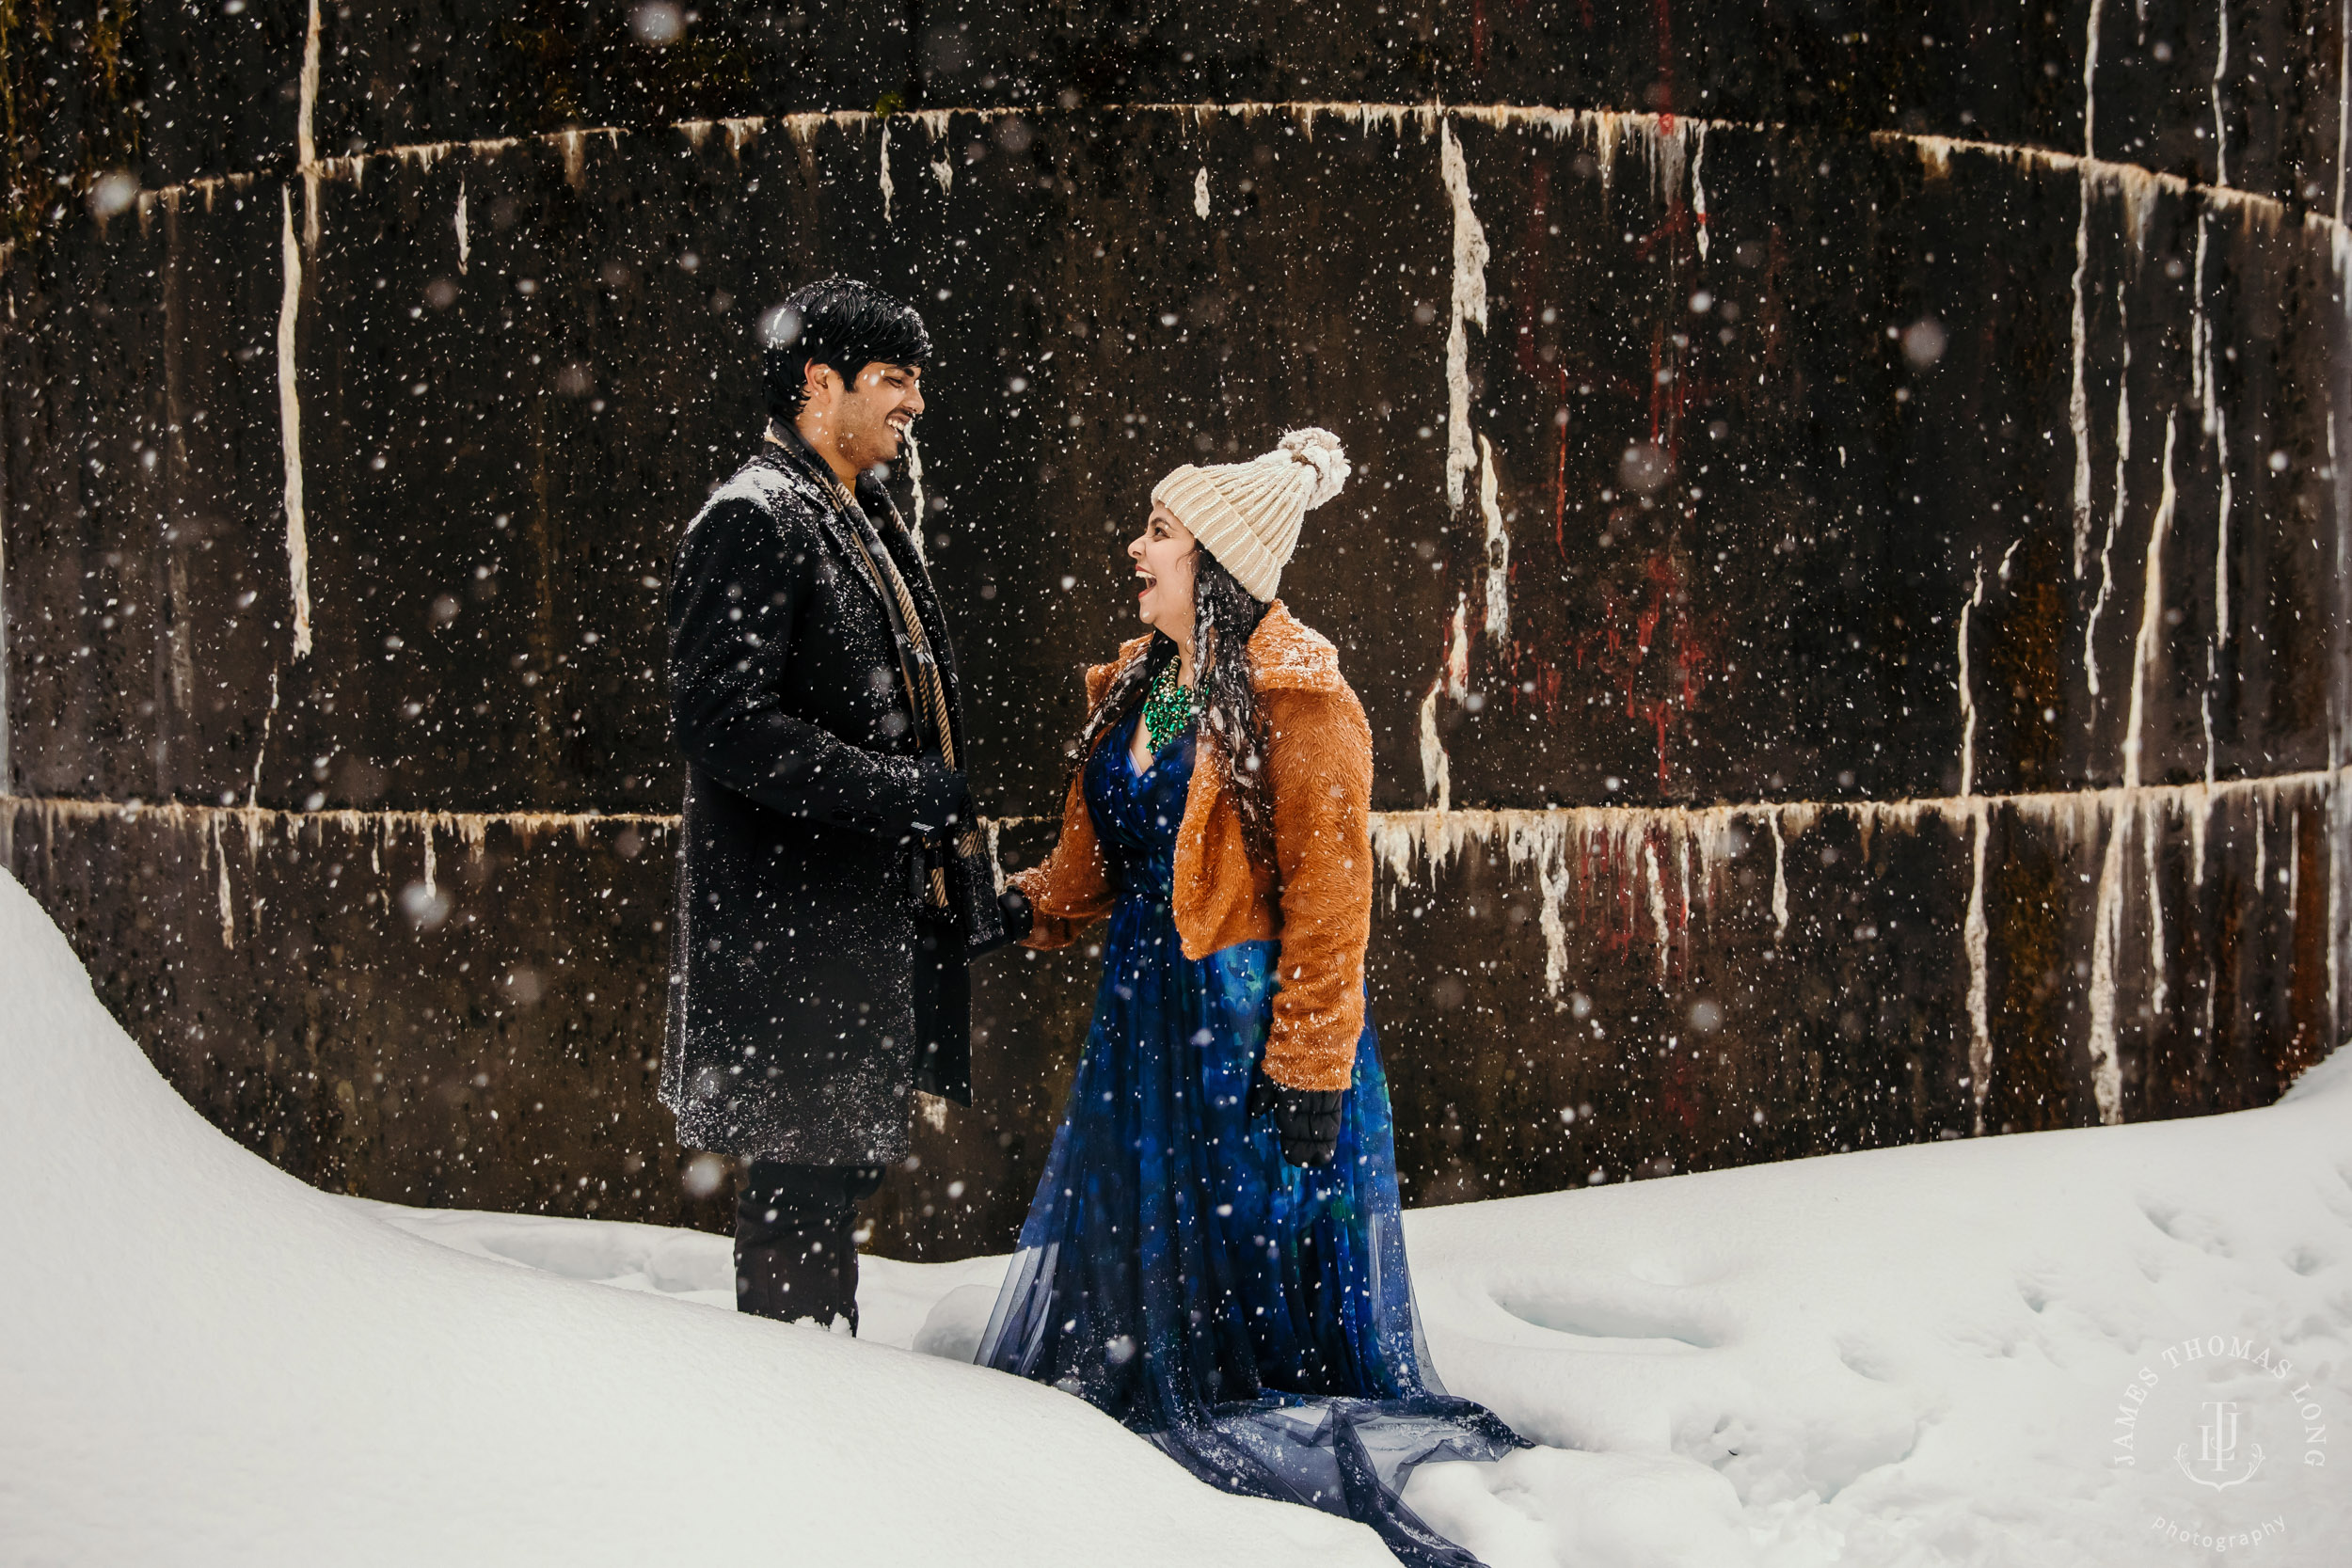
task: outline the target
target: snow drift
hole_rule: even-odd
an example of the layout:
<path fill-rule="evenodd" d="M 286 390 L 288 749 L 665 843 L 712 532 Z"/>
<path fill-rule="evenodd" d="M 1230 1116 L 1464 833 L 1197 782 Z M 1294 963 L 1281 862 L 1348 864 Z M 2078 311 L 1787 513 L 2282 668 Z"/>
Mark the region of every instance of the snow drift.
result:
<path fill-rule="evenodd" d="M 989 1371 L 527 1271 L 436 1246 L 281 1174 L 214 1130 L 176 1096 L 98 1003 L 66 942 L 14 880 L 0 877 L 0 1560 L 11 1563 L 1232 1563 L 1273 1558 L 1372 1565 L 1390 1561 L 1369 1531 L 1307 1511 L 1216 1494 L 1076 1400 Z"/>

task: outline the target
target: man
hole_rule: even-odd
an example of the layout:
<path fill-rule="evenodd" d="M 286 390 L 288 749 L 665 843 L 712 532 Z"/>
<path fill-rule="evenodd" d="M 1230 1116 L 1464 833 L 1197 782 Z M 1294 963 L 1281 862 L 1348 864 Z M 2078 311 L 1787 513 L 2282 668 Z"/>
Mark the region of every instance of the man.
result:
<path fill-rule="evenodd" d="M 739 1310 L 856 1328 L 855 1207 L 908 1150 L 910 1099 L 915 1086 L 969 1103 L 967 934 L 954 913 L 961 868 L 946 842 L 973 812 L 965 776 L 945 759 L 962 756 L 960 692 L 945 618 L 920 553 L 880 482 L 925 405 L 919 385 L 930 344 L 917 312 L 860 281 L 831 279 L 801 290 L 763 321 L 763 374 L 771 420 L 763 444 L 693 519 L 680 546 L 669 601 L 674 728 L 688 765 L 674 966 L 660 1092 L 687 1146 L 743 1157 L 736 1234 Z M 1003 912 L 1015 937 L 1027 929 L 1026 902 L 1009 898 Z"/>

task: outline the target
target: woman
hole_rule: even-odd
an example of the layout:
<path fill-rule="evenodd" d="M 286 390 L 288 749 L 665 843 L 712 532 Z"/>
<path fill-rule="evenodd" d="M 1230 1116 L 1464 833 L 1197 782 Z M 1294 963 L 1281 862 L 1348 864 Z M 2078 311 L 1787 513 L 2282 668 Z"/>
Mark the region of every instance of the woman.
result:
<path fill-rule="evenodd" d="M 1372 902 L 1370 728 L 1329 644 L 1273 599 L 1306 511 L 1335 496 L 1350 470 L 1335 436 L 1309 428 L 1250 464 L 1179 468 L 1155 487 L 1147 529 L 1131 546 L 1148 634 L 1088 674 L 1089 706 L 1059 842 L 1049 860 L 1014 879 L 1034 909 L 1031 946 L 1066 945 L 1083 925 L 1108 914 L 1103 984 L 1062 1125 L 979 1352 L 981 1363 L 1078 1392 L 1227 1490 L 1307 1503 L 1364 1520 L 1408 1563 L 1461 1566 L 1475 1560 L 1427 1528 L 1397 1497 L 1412 1466 L 1427 1459 L 1496 1457 L 1523 1443 L 1483 1407 L 1444 1395 L 1420 1349 L 1402 1246 L 1388 1093 L 1365 1005 L 1363 967 Z"/>

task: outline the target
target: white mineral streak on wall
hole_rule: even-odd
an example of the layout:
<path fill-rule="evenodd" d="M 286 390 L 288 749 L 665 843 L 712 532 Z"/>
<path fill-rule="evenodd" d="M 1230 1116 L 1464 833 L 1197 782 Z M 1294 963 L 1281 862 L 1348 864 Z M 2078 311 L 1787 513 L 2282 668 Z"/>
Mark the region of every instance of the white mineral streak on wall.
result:
<path fill-rule="evenodd" d="M 1765 814 L 1773 848 L 1773 879 L 1772 898 L 1775 941 L 1786 939 L 1788 916 L 1788 890 L 1786 875 L 1786 844 L 1781 826 L 1781 812 L 1770 811 Z"/>
<path fill-rule="evenodd" d="M 1645 836 L 1640 845 L 1644 886 L 1647 894 L 1647 905 L 1653 924 L 1659 974 L 1661 982 L 1667 977 L 1669 950 L 1672 935 L 1669 914 L 1654 841 Z"/>
<path fill-rule="evenodd" d="M 1464 500 L 1465 478 L 1478 461 L 1470 435 L 1467 325 L 1475 323 L 1483 336 L 1488 324 L 1485 268 L 1490 255 L 1484 230 L 1473 210 L 1465 164 L 1449 119 L 1440 123 L 1440 173 L 1453 214 L 1453 276 L 1445 369 L 1448 391 L 1448 448 L 1446 480 L 1450 509 L 1458 512 Z"/>
<path fill-rule="evenodd" d="M 469 259 L 469 233 L 467 184 L 461 177 L 455 210 L 454 222 L 460 274 L 468 273 Z"/>
<path fill-rule="evenodd" d="M 2328 796 L 2328 945 L 2331 1031 L 2340 1038 L 2344 1024 L 2341 963 L 2344 949 L 2352 935 L 2344 896 L 2347 856 L 2352 856 L 2352 805 L 2340 783 Z M 2326 421 L 2328 472 L 2333 481 L 2337 526 L 2334 558 L 2337 605 L 2352 600 L 2352 474 L 2347 474 L 2339 448 L 2338 423 L 2345 415 L 2335 395 L 2344 386 L 2340 376 L 2332 388 Z M 2345 726 L 2352 721 L 2352 672 L 2341 652 L 2338 656 L 2328 745 L 2330 773 L 2341 779 Z M 2352 243 L 2340 229 L 2330 239 L 2340 306 L 2346 329 L 2352 329 Z"/>
<path fill-rule="evenodd" d="M 2201 408 L 2201 431 L 2214 445 L 2219 487 L 2214 574 L 2214 623 L 2207 645 L 2206 678 L 2201 700 L 2201 714 L 2205 744 L 2205 779 L 2209 785 L 2217 778 L 2217 753 L 2211 707 L 2218 682 L 2219 653 L 2230 630 L 2230 527 L 2233 498 L 2226 415 L 2219 398 L 2213 330 L 2206 307 L 2204 277 L 2208 245 L 2209 214 L 2200 209 L 2192 284 L 2191 356 L 2192 390 Z M 2202 859 L 2200 855 L 2199 874 L 2201 879 Z"/>
<path fill-rule="evenodd" d="M 1538 857 L 1535 863 L 1539 896 L 1538 926 L 1546 944 L 1546 990 L 1557 1006 L 1565 983 L 1567 958 L 1565 910 L 1571 874 L 1564 857 L 1546 856 Z"/>
<path fill-rule="evenodd" d="M 925 112 L 914 117 L 925 125 L 930 136 L 935 153 L 928 165 L 942 193 L 946 194 L 951 191 L 955 171 L 952 150 L 945 144 L 949 118 L 947 112 Z"/>
<path fill-rule="evenodd" d="M 266 750 L 275 716 L 279 708 L 279 676 L 276 670 L 271 674 L 271 691 L 269 704 L 263 713 L 261 733 L 256 748 L 254 764 L 248 790 L 247 807 L 257 804 L 259 787 L 265 764 Z"/>
<path fill-rule="evenodd" d="M 1441 677 L 1433 682 L 1421 703 L 1419 712 L 1419 742 L 1425 795 L 1436 810 L 1442 813 L 1450 809 L 1450 766 L 1438 729 L 1437 706 L 1442 685 Z"/>
<path fill-rule="evenodd" d="M 290 187 L 281 186 L 282 227 L 281 256 L 284 277 L 276 340 L 284 480 L 283 499 L 293 609 L 293 652 L 296 658 L 307 657 L 311 648 L 310 612 L 308 579 L 307 532 L 304 511 L 299 405 L 295 376 L 296 323 L 302 284 L 302 253 L 294 230 Z"/>
<path fill-rule="evenodd" d="M 1971 813 L 1971 882 L 1963 927 L 1963 945 L 1970 974 L 1965 1002 L 1970 1022 L 1969 1082 L 1974 1108 L 1974 1131 L 1980 1135 L 1984 1131 L 1984 1114 L 1991 1075 L 1993 1050 L 1989 1028 L 1989 927 L 1986 911 L 1985 885 L 1989 812 L 1984 802 L 1976 802 Z"/>
<path fill-rule="evenodd" d="M 1992 1051 L 1989 1030 L 1988 927 L 1985 907 L 1987 810 L 1979 801 L 1970 809 L 1971 847 L 1971 882 L 1963 926 L 1963 945 L 1969 975 L 1966 1004 L 1971 1026 L 1970 1080 L 1976 1132 L 1983 1132 L 1985 1096 L 1988 1090 Z M 1960 792 L 1964 800 L 1974 795 L 1974 752 L 1978 716 L 1973 694 L 1970 641 L 1973 611 L 1982 604 L 1984 584 L 1981 561 L 1978 562 L 1972 592 L 1959 617 L 1958 642 L 1960 693 L 1964 722 Z M 1785 897 L 1780 879 L 1781 841 L 1775 821 L 1775 918 L 1785 929 Z M 2006 552 L 2000 569 L 2005 579 L 2010 560 Z"/>
<path fill-rule="evenodd" d="M 2160 651 L 2164 626 L 2162 556 L 2178 502 L 2173 466 L 2178 409 L 2169 415 L 2159 503 L 2152 526 L 2144 569 L 2142 618 L 2135 645 L 2135 665 L 2124 739 L 2124 786 L 2136 790 L 2144 776 L 2146 688 Z M 2156 865 L 2160 819 L 2153 815 L 2143 824 L 2142 842 L 2150 921 L 2152 1006 L 2161 1013 L 2169 993 L 2162 903 Z"/>
<path fill-rule="evenodd" d="M 618 149 L 623 132 L 617 127 L 571 129 L 548 134 L 561 151 L 566 182 L 576 190 L 585 188 L 585 150 L 589 136 L 603 135 L 611 147 Z M 854 117 L 862 122 L 871 117 Z"/>
<path fill-rule="evenodd" d="M 1485 527 L 1484 546 L 1486 568 L 1485 603 L 1485 631 L 1490 641 L 1502 642 L 1507 640 L 1510 622 L 1509 578 L 1509 539 L 1499 505 L 1499 492 L 1490 440 L 1482 434 L 1478 437 L 1480 474 L 1477 501 Z"/>
<path fill-rule="evenodd" d="M 1959 672 L 1958 684 L 1963 728 L 1960 793 L 1964 798 L 1973 794 L 1974 753 L 1978 717 L 1973 696 L 1970 644 L 1973 611 L 1982 604 L 1984 586 L 1982 565 L 1979 560 L 1976 568 L 1972 594 L 1961 610 L 1957 636 Z"/>
<path fill-rule="evenodd" d="M 2090 1052 L 2093 1090 L 2102 1123 L 2112 1125 L 2121 1121 L 2121 1074 L 2116 1034 L 2118 950 L 2122 937 L 2124 879 L 2122 870 L 2129 831 L 2135 816 L 2127 803 L 2108 816 L 2108 833 L 2097 887 L 2090 989 Z"/>
<path fill-rule="evenodd" d="M 2162 555 L 2178 499 L 2173 472 L 2177 410 L 2168 418 L 2160 497 L 2152 526 L 2144 562 L 2142 615 L 2135 643 L 2133 675 L 2130 689 L 2122 758 L 2123 785 L 2127 789 L 2137 788 L 2142 780 L 2148 675 L 2159 653 L 2163 625 Z"/>
<path fill-rule="evenodd" d="M 2094 157 L 2095 75 L 2100 45 L 2100 30 L 2102 16 L 2102 0 L 2090 0 L 2087 25 L 2083 76 L 2084 99 L 2083 124 L 2083 155 L 2087 158 Z"/>
<path fill-rule="evenodd" d="M 1197 216 L 1202 219 L 1209 217 L 1211 210 L 1211 202 L 1208 173 L 1204 166 L 1197 171 L 1194 186 L 1194 207 Z"/>
<path fill-rule="evenodd" d="M 1438 811 L 1444 812 L 1450 808 L 1450 762 L 1442 743 L 1438 721 L 1438 700 L 1442 693 L 1458 703 L 1467 696 L 1469 652 L 1467 595 L 1457 595 L 1457 604 L 1449 631 L 1447 649 L 1440 670 L 1422 699 L 1420 709 L 1420 752 L 1426 796 Z"/>
<path fill-rule="evenodd" d="M 2069 422 L 2074 444 L 2074 525 L 2073 574 L 2079 581 L 2084 572 L 2089 543 L 2091 499 L 2091 486 L 2087 382 L 2086 378 L 2087 327 L 2086 284 L 2090 251 L 2090 224 L 2093 188 L 2090 171 L 2086 166 L 2079 180 L 2080 204 L 2072 290 L 2072 376 L 2069 400 Z"/>
<path fill-rule="evenodd" d="M 1695 124 L 1691 164 L 1692 208 L 1697 250 L 1702 262 L 1708 259 L 1709 246 L 1707 195 L 1702 180 L 1702 166 L 1706 141 L 1707 122 L 1701 121 Z"/>
<path fill-rule="evenodd" d="M 1443 671 L 1445 690 L 1454 701 L 1460 703 L 1467 699 L 1470 653 L 1467 595 L 1457 595 L 1457 606 L 1451 624 L 1446 660 Z"/>
<path fill-rule="evenodd" d="M 2217 25 L 2217 50 L 2210 91 L 2214 122 L 2216 156 L 2216 183 L 2226 185 L 2229 182 L 2227 156 L 2227 135 L 2222 99 L 2222 88 L 2229 66 L 2230 47 L 2230 0 L 2216 0 Z"/>
<path fill-rule="evenodd" d="M 302 65 L 299 77 L 296 131 L 297 167 L 303 174 L 306 185 L 305 242 L 314 249 L 320 237 L 319 177 L 313 129 L 314 110 L 321 67 L 321 19 L 319 0 L 310 0 Z"/>
<path fill-rule="evenodd" d="M 879 178 L 882 213 L 886 225 L 892 222 L 892 203 L 895 193 L 889 161 L 889 147 L 890 128 L 888 119 L 880 120 L 879 157 Z"/>
<path fill-rule="evenodd" d="M 2117 451 L 2115 498 L 2101 552 L 2102 579 L 2088 617 L 2085 633 L 2085 667 L 2089 693 L 2094 701 L 2089 704 L 2086 727 L 2095 730 L 2099 709 L 2095 700 L 2101 692 L 2096 642 L 2098 623 L 2114 589 L 2113 546 L 2123 523 L 2128 499 L 2126 471 L 2130 453 L 2130 420 L 2128 387 L 2131 357 L 2127 327 L 2119 295 L 2119 332 L 2124 334 L 2119 375 L 2116 423 Z"/>
<path fill-rule="evenodd" d="M 225 847 L 222 841 L 223 817 L 215 814 L 209 822 L 209 842 L 213 857 L 217 868 L 215 892 L 223 947 L 233 950 L 235 944 L 235 925 L 232 886 L 229 872 Z"/>
<path fill-rule="evenodd" d="M 2123 798 L 2107 816 L 2108 832 L 2097 887 L 2090 990 L 2090 1046 L 2094 1091 L 2104 1123 L 2121 1120 L 2121 1076 L 2117 1039 L 2117 966 L 2123 931 L 2125 889 L 2123 870 L 2132 828 L 2137 819 L 2143 836 L 2150 912 L 2153 1005 L 2161 1007 L 2166 990 L 2162 950 L 2162 908 L 2155 879 L 2155 838 L 2162 820 L 2160 804 L 2152 809 L 2141 790 L 2146 674 L 2155 657 L 2163 625 L 2161 551 L 2176 500 L 2171 473 L 2171 458 L 2177 428 L 2177 412 L 2169 418 L 2164 488 L 2152 527 L 2143 578 L 2142 618 L 2135 647 L 2134 671 L 2122 751 Z"/>
<path fill-rule="evenodd" d="M 2337 174 L 2333 215 L 2334 222 L 2341 228 L 2344 221 L 2347 151 L 2352 151 L 2352 138 L 2346 135 L 2352 131 L 2352 0 L 2343 0 L 2339 24 L 2340 53 L 2339 72 L 2339 135 L 2337 150 Z"/>

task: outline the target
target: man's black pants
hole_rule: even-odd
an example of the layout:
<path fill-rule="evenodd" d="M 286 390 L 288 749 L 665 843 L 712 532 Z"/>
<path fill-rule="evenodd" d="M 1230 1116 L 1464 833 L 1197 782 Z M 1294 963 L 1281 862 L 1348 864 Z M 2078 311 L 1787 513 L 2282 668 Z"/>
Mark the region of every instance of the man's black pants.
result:
<path fill-rule="evenodd" d="M 783 1321 L 812 1319 L 825 1326 L 842 1319 L 856 1331 L 858 1269 L 855 1247 L 856 1205 L 879 1189 L 884 1172 L 875 1166 L 813 1166 L 763 1159 L 752 1160 L 739 1178 L 734 1250 L 739 1310 Z"/>

